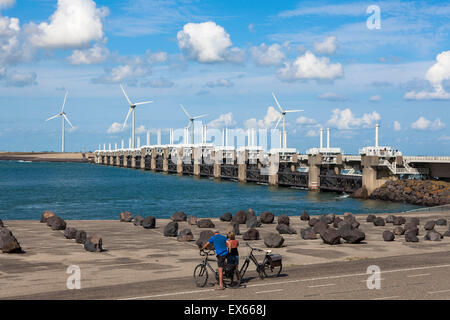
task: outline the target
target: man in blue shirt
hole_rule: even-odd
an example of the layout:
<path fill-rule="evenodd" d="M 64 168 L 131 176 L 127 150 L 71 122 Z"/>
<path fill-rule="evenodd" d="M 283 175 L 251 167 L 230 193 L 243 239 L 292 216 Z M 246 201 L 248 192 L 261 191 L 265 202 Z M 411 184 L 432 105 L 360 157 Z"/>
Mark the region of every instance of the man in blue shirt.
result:
<path fill-rule="evenodd" d="M 203 251 L 209 244 L 213 245 L 217 255 L 218 268 L 219 278 L 219 286 L 215 289 L 218 290 L 222 290 L 224 289 L 223 282 L 223 269 L 225 265 L 226 259 L 226 257 L 228 253 L 228 249 L 226 245 L 227 238 L 224 236 L 220 234 L 219 230 L 215 230 L 214 232 L 214 236 L 211 237 L 202 248 Z"/>

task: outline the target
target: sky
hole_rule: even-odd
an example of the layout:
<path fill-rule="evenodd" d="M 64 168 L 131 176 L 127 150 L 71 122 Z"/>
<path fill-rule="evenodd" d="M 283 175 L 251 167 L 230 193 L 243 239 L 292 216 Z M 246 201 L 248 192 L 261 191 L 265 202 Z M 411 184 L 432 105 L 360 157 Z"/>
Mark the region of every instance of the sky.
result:
<path fill-rule="evenodd" d="M 225 126 L 232 129 L 273 129 L 281 115 L 272 95 L 272 91 L 285 109 L 304 109 L 301 113 L 287 113 L 288 147 L 296 148 L 300 153 L 319 145 L 319 128 L 331 128 L 331 147 L 339 147 L 347 154 L 357 154 L 360 148 L 374 144 L 375 124 L 380 124 L 380 144 L 398 149 L 406 155 L 450 155 L 450 20 L 450 5 L 444 1 L 390 1 L 386 2 L 322 1 L 193 1 L 122 0 L 118 1 L 68 0 L 0 0 L 0 151 L 59 151 L 61 147 L 61 119 L 45 120 L 60 112 L 67 91 L 65 112 L 73 126 L 66 124 L 66 151 L 86 151 L 98 149 L 98 144 L 128 142 L 131 132 L 130 122 L 123 126 L 129 107 L 120 87 L 121 83 L 133 102 L 152 100 L 152 104 L 136 106 L 136 133 L 144 143 L 148 129 L 152 132 L 152 143 L 156 143 L 155 130 L 162 129 L 164 142 L 168 141 L 168 128 L 182 129 L 189 122 L 179 105 L 184 105 L 191 115 L 208 114 L 202 121 L 210 127 L 220 130 Z"/>

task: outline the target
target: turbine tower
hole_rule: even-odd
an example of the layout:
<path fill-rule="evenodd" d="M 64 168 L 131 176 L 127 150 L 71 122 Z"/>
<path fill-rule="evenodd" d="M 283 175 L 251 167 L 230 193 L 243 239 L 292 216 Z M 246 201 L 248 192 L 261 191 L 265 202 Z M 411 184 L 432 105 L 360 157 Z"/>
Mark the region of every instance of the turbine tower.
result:
<path fill-rule="evenodd" d="M 63 104 L 60 113 L 47 119 L 46 121 L 59 117 L 61 117 L 62 121 L 62 152 L 65 152 L 65 122 L 66 120 L 73 129 L 73 126 L 66 115 L 65 111 L 64 113 L 65 104 L 68 92 L 66 91 Z"/>
<path fill-rule="evenodd" d="M 285 124 L 286 113 L 302 112 L 305 110 L 284 110 L 280 105 L 274 93 L 272 91 L 272 94 L 277 105 L 281 112 L 281 114 L 276 124 L 275 128 L 276 130 L 281 120 L 283 120 L 282 126 L 283 126 L 282 134 L 283 138 L 282 143 L 282 148 L 286 149 L 287 141 L 286 137 Z"/>
<path fill-rule="evenodd" d="M 183 106 L 183 105 L 180 104 L 180 106 L 188 118 L 189 119 L 189 123 L 187 127 L 187 131 L 192 125 L 191 138 L 191 144 L 194 144 L 194 120 L 207 116 L 207 114 L 205 114 L 198 116 L 192 117 L 186 110 Z"/>
<path fill-rule="evenodd" d="M 125 128 L 128 119 L 130 115 L 131 112 L 132 114 L 132 129 L 131 148 L 134 149 L 135 147 L 135 106 L 151 103 L 154 101 L 149 101 L 133 103 L 131 101 L 127 95 L 122 85 L 120 85 L 124 95 L 129 103 L 130 107 L 123 125 L 123 128 Z"/>

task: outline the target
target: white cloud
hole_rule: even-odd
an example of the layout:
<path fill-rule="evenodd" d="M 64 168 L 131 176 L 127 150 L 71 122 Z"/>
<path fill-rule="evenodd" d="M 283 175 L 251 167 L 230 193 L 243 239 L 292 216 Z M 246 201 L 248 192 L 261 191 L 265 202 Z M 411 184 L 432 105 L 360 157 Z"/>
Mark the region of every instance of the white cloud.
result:
<path fill-rule="evenodd" d="M 254 23 L 250 23 L 248 26 L 248 30 L 251 32 L 255 32 L 255 27 Z"/>
<path fill-rule="evenodd" d="M 120 65 L 111 69 L 107 70 L 106 74 L 103 75 L 97 78 L 92 79 L 92 83 L 119 83 L 125 81 L 125 80 L 136 81 L 136 78 L 144 77 L 150 74 L 150 70 L 146 67 L 139 64 L 133 64 L 132 63 L 128 64 Z"/>
<path fill-rule="evenodd" d="M 107 133 L 112 134 L 118 133 L 124 130 L 123 125 L 123 124 L 117 122 L 113 122 L 109 128 L 108 127 Z"/>
<path fill-rule="evenodd" d="M 436 118 L 433 122 L 429 120 L 422 116 L 420 116 L 417 121 L 411 124 L 411 128 L 415 130 L 419 130 L 423 131 L 428 130 L 435 131 L 443 129 L 446 125 L 438 118 Z"/>
<path fill-rule="evenodd" d="M 219 79 L 215 81 L 208 81 L 206 84 L 206 86 L 211 88 L 218 87 L 230 87 L 234 86 L 234 84 L 231 80 L 227 79 Z"/>
<path fill-rule="evenodd" d="M 301 79 L 331 80 L 342 77 L 343 73 L 343 69 L 340 63 L 332 64 L 327 57 L 316 57 L 312 52 L 308 51 L 306 53 L 300 56 L 292 63 L 289 62 L 284 64 L 284 67 L 278 70 L 278 75 L 281 80 L 291 81 Z"/>
<path fill-rule="evenodd" d="M 327 125 L 333 127 L 340 129 L 368 128 L 373 126 L 382 118 L 375 110 L 371 113 L 367 113 L 363 114 L 360 118 L 354 116 L 351 110 L 348 108 L 343 110 L 337 109 L 333 110 L 331 118 L 328 120 Z"/>
<path fill-rule="evenodd" d="M 420 92 L 413 91 L 407 92 L 404 97 L 405 99 L 410 100 L 446 100 L 450 99 L 450 93 L 446 92 L 443 86 L 443 80 L 450 80 L 450 51 L 444 51 L 437 55 L 435 64 L 429 68 L 424 78 L 429 81 L 434 90 L 435 91 L 418 91 Z"/>
<path fill-rule="evenodd" d="M 184 25 L 183 29 L 177 33 L 178 46 L 188 58 L 202 63 L 229 62 L 241 62 L 243 53 L 239 48 L 231 48 L 232 44 L 230 37 L 223 27 L 220 26 L 213 22 L 209 21 L 210 22 L 198 23 L 188 23 Z"/>
<path fill-rule="evenodd" d="M 370 97 L 369 100 L 373 102 L 378 102 L 382 100 L 382 97 L 379 95 L 374 95 Z"/>
<path fill-rule="evenodd" d="M 324 93 L 317 96 L 317 98 L 322 100 L 337 101 L 343 101 L 347 100 L 347 98 L 338 94 L 331 92 L 326 92 L 328 93 Z"/>
<path fill-rule="evenodd" d="M 7 8 L 14 6 L 16 1 L 14 0 L 0 0 L 0 9 Z"/>
<path fill-rule="evenodd" d="M 3 78 L 4 84 L 5 86 L 10 87 L 10 86 L 17 87 L 22 87 L 29 86 L 37 84 L 37 80 L 36 82 L 37 77 L 36 73 L 32 72 L 24 73 L 17 72 L 15 73 L 7 73 L 4 79 Z"/>
<path fill-rule="evenodd" d="M 148 131 L 144 125 L 142 125 L 140 126 L 135 129 L 135 133 L 138 134 L 143 134 L 147 132 Z"/>
<path fill-rule="evenodd" d="M 58 0 L 57 9 L 50 18 L 48 23 L 43 22 L 38 25 L 31 25 L 32 29 L 32 34 L 30 39 L 33 44 L 39 47 L 46 48 L 84 48 L 89 47 L 92 41 L 98 41 L 102 40 L 104 34 L 103 29 L 102 19 L 109 14 L 109 10 L 105 7 L 97 8 L 95 2 L 91 0 Z"/>
<path fill-rule="evenodd" d="M 400 131 L 401 129 L 401 124 L 396 120 L 395 119 L 393 126 L 395 131 Z"/>
<path fill-rule="evenodd" d="M 260 66 L 276 66 L 280 65 L 286 59 L 286 55 L 281 51 L 281 46 L 275 43 L 269 46 L 264 43 L 256 47 L 251 47 L 250 50 L 251 55 L 256 64 Z"/>
<path fill-rule="evenodd" d="M 303 126 L 310 126 L 317 125 L 317 121 L 313 119 L 302 116 L 296 119 L 296 124 Z"/>
<path fill-rule="evenodd" d="M 267 110 L 267 112 L 263 120 L 260 119 L 252 118 L 245 121 L 245 127 L 248 128 L 269 128 L 274 127 L 276 122 L 280 116 L 280 112 L 276 111 L 274 107 L 273 106 L 269 106 Z"/>
<path fill-rule="evenodd" d="M 208 123 L 208 127 L 212 128 L 216 128 L 231 127 L 236 125 L 236 123 L 233 119 L 233 116 L 231 112 L 229 113 L 223 114 L 219 116 L 220 117 Z"/>
<path fill-rule="evenodd" d="M 330 36 L 326 38 L 325 38 L 323 42 L 314 42 L 314 50 L 316 53 L 330 55 L 335 53 L 338 47 L 337 38 L 334 36 Z"/>
<path fill-rule="evenodd" d="M 146 53 L 146 58 L 147 62 L 151 64 L 158 63 L 162 63 L 167 61 L 168 59 L 168 54 L 165 52 L 161 51 L 153 53 L 151 51 L 147 50 Z"/>
<path fill-rule="evenodd" d="M 306 134 L 307 137 L 315 137 L 319 135 L 319 131 L 314 129 L 310 129 Z"/>
<path fill-rule="evenodd" d="M 97 64 L 101 63 L 106 60 L 109 53 L 109 50 L 105 47 L 96 43 L 92 48 L 87 49 L 83 50 L 74 50 L 71 56 L 67 58 L 72 65 L 91 64 Z"/>

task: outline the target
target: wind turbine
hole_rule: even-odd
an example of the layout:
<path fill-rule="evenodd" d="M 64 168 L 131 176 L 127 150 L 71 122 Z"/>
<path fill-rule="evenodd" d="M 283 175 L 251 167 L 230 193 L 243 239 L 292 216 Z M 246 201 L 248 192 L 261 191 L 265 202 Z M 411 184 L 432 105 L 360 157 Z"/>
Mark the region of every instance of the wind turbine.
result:
<path fill-rule="evenodd" d="M 302 112 L 305 110 L 284 110 L 280 105 L 274 93 L 272 91 L 272 94 L 277 105 L 281 112 L 281 114 L 276 124 L 275 128 L 276 130 L 278 126 L 280 121 L 283 120 L 283 133 L 282 131 L 283 137 L 283 147 L 285 150 L 286 146 L 286 138 L 285 123 L 286 113 L 293 113 L 298 112 Z"/>
<path fill-rule="evenodd" d="M 123 128 L 125 128 L 128 119 L 130 115 L 131 112 L 132 114 L 132 129 L 131 148 L 134 149 L 135 147 L 135 106 L 151 103 L 154 101 L 147 101 L 143 102 L 133 103 L 131 101 L 127 95 L 122 85 L 120 85 L 124 95 L 129 103 L 130 107 L 123 125 Z"/>
<path fill-rule="evenodd" d="M 60 113 L 47 119 L 46 121 L 59 117 L 61 117 L 62 121 L 62 152 L 65 152 L 65 122 L 66 120 L 73 129 L 73 126 L 66 115 L 66 114 L 64 111 L 65 104 L 68 92 L 66 91 L 62 108 Z"/>
<path fill-rule="evenodd" d="M 207 114 L 205 114 L 198 116 L 192 117 L 186 110 L 183 106 L 183 105 L 180 104 L 180 106 L 188 118 L 189 119 L 189 123 L 187 127 L 188 131 L 191 126 L 192 126 L 191 137 L 191 144 L 194 144 L 194 120 L 207 116 Z"/>

